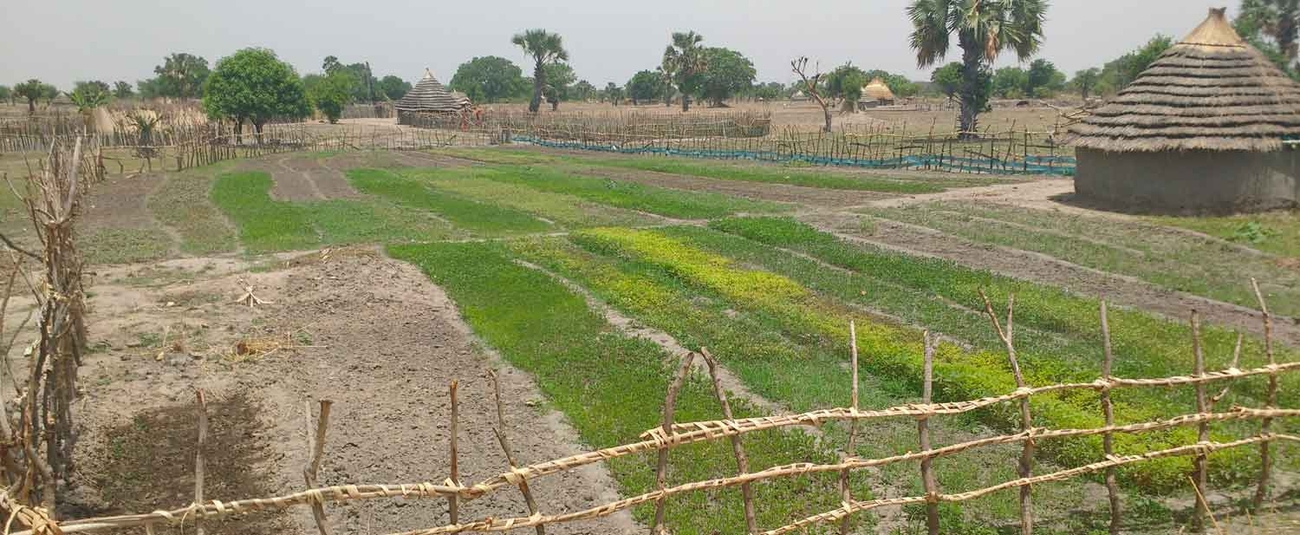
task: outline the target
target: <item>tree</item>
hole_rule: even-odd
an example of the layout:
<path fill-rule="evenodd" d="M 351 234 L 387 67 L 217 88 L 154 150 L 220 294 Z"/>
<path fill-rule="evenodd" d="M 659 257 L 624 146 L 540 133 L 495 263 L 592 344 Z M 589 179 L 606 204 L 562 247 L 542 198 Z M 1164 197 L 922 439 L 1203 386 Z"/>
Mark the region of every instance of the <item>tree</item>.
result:
<path fill-rule="evenodd" d="M 832 133 L 832 115 L 830 105 L 826 98 L 821 93 L 821 79 L 824 77 L 819 68 L 810 78 L 807 73 L 807 69 L 808 57 L 801 57 L 791 61 L 792 71 L 799 77 L 803 84 L 803 91 L 817 102 L 823 108 L 825 123 L 823 131 L 827 133 Z"/>
<path fill-rule="evenodd" d="M 656 68 L 656 73 L 661 79 L 661 92 L 665 107 L 671 107 L 672 103 L 672 99 L 675 92 L 674 84 L 675 68 L 670 63 L 670 58 L 665 55 L 661 61 L 661 65 Z"/>
<path fill-rule="evenodd" d="M 322 62 L 322 70 L 326 75 L 331 74 L 343 68 L 343 64 L 340 62 L 338 57 L 333 55 L 327 55 Z"/>
<path fill-rule="evenodd" d="M 546 82 L 543 89 L 543 93 L 547 102 L 551 105 L 552 111 L 556 111 L 560 102 L 569 99 L 572 88 L 570 86 L 576 81 L 576 76 L 571 66 L 565 63 L 553 62 L 543 66 L 544 77 Z"/>
<path fill-rule="evenodd" d="M 606 87 L 604 90 L 604 97 L 610 101 L 614 106 L 618 106 L 624 98 L 625 93 L 624 89 L 613 82 L 608 82 Z"/>
<path fill-rule="evenodd" d="M 1243 36 L 1258 37 L 1264 35 L 1270 39 L 1284 60 L 1282 67 L 1288 71 L 1300 52 L 1300 0 L 1243 0 L 1238 18 L 1235 22 L 1238 30 Z"/>
<path fill-rule="evenodd" d="M 704 48 L 701 53 L 707 68 L 702 72 L 697 90 L 701 99 L 706 100 L 714 107 L 720 107 L 737 93 L 751 87 L 756 75 L 756 71 L 751 61 L 740 53 L 726 48 Z"/>
<path fill-rule="evenodd" d="M 209 117 L 234 120 L 238 132 L 246 121 L 252 123 L 260 144 L 263 124 L 275 117 L 300 118 L 310 115 L 310 107 L 304 92 L 303 84 L 292 66 L 278 59 L 273 50 L 257 48 L 246 48 L 218 61 L 204 88 L 203 105 Z"/>
<path fill-rule="evenodd" d="M 1077 71 L 1068 84 L 1068 87 L 1073 90 L 1078 91 L 1083 99 L 1088 99 L 1093 92 L 1100 80 L 1101 71 L 1098 67 Z"/>
<path fill-rule="evenodd" d="M 74 90 L 66 94 L 76 107 L 78 107 L 78 111 L 84 113 L 107 104 L 111 97 L 111 90 L 107 83 L 100 81 L 79 81 L 74 84 Z"/>
<path fill-rule="evenodd" d="M 164 59 L 164 64 L 155 67 L 156 96 L 186 99 L 199 97 L 203 91 L 204 82 L 210 73 L 207 60 L 202 57 L 184 53 L 174 53 Z"/>
<path fill-rule="evenodd" d="M 953 62 L 936 69 L 931 76 L 931 82 L 938 92 L 944 95 L 950 100 L 955 99 L 961 88 L 962 78 L 962 63 Z"/>
<path fill-rule="evenodd" d="M 1049 98 L 1059 91 L 1065 88 L 1066 80 L 1066 75 L 1058 70 L 1054 63 L 1040 58 L 1031 63 L 1027 73 L 1026 96 L 1037 98 Z"/>
<path fill-rule="evenodd" d="M 856 110 L 856 103 L 860 99 L 863 86 L 869 82 L 866 72 L 859 68 L 850 64 L 846 64 L 838 67 L 823 77 L 822 84 L 824 88 L 824 96 L 834 101 L 853 101 Z"/>
<path fill-rule="evenodd" d="M 671 78 L 682 98 L 682 112 L 689 111 L 689 96 L 695 93 L 700 82 L 700 73 L 705 70 L 707 64 L 700 45 L 705 38 L 691 30 L 690 32 L 674 32 L 671 37 L 671 43 L 665 50 L 663 57 L 663 66 L 665 72 L 671 73 Z"/>
<path fill-rule="evenodd" d="M 911 46 L 917 53 L 918 65 L 922 67 L 933 65 L 947 55 L 951 36 L 955 34 L 962 53 L 962 83 L 958 93 L 961 103 L 960 128 L 966 137 L 976 130 L 978 115 L 986 109 L 988 100 L 987 83 L 989 68 L 1001 51 L 1013 51 L 1022 62 L 1037 53 L 1042 41 L 1048 0 L 913 0 L 907 11 L 914 28 L 911 38 Z"/>
<path fill-rule="evenodd" d="M 785 85 L 779 82 L 767 82 L 769 83 L 758 84 L 754 86 L 749 93 L 753 98 L 765 101 L 771 101 L 778 100 L 786 96 L 786 89 Z"/>
<path fill-rule="evenodd" d="M 28 81 L 15 85 L 11 92 L 18 97 L 26 100 L 29 107 L 29 113 L 34 113 L 36 102 L 43 99 L 49 99 L 51 93 L 57 94 L 57 90 L 52 85 L 46 84 L 37 79 L 29 79 Z"/>
<path fill-rule="evenodd" d="M 14 97 L 12 90 L 9 86 L 0 85 L 0 101 L 7 102 L 12 105 Z"/>
<path fill-rule="evenodd" d="M 626 85 L 628 97 L 634 105 L 644 102 L 656 101 L 662 96 L 663 86 L 660 75 L 651 70 L 643 70 L 638 72 L 628 81 Z"/>
<path fill-rule="evenodd" d="M 450 88 L 465 93 L 472 101 L 492 103 L 515 96 L 523 91 L 525 84 L 521 69 L 510 61 L 504 58 L 494 56 L 476 57 L 460 65 L 450 82 Z"/>
<path fill-rule="evenodd" d="M 399 100 L 412 88 L 411 84 L 394 75 L 385 75 L 379 82 L 377 86 L 379 94 L 390 100 Z"/>
<path fill-rule="evenodd" d="M 1102 92 L 1116 92 L 1124 88 L 1134 80 L 1174 44 L 1174 40 L 1169 36 L 1157 34 L 1142 47 L 1104 65 L 1102 70 L 1098 87 Z"/>
<path fill-rule="evenodd" d="M 594 96 L 597 90 L 591 83 L 586 80 L 579 80 L 572 88 L 572 96 L 575 100 L 582 101 L 588 101 Z"/>
<path fill-rule="evenodd" d="M 115 82 L 113 88 L 113 97 L 121 99 L 130 98 L 135 96 L 132 84 L 128 82 L 118 80 L 120 81 Z"/>
<path fill-rule="evenodd" d="M 1000 98 L 1020 99 L 1028 95 L 1029 79 L 1029 73 L 1018 67 L 1003 67 L 994 72 L 992 79 L 992 94 Z"/>
<path fill-rule="evenodd" d="M 324 115 L 331 124 L 337 123 L 345 107 L 352 99 L 358 80 L 348 71 L 344 69 L 336 69 L 327 75 L 309 75 L 303 78 L 303 85 L 305 93 L 312 105 Z"/>
<path fill-rule="evenodd" d="M 564 49 L 561 36 L 542 29 L 532 29 L 513 36 L 512 43 L 520 48 L 534 60 L 533 82 L 534 88 L 532 98 L 529 105 L 529 111 L 535 113 L 539 111 L 544 88 L 546 84 L 545 71 L 545 65 L 569 60 L 569 53 Z"/>

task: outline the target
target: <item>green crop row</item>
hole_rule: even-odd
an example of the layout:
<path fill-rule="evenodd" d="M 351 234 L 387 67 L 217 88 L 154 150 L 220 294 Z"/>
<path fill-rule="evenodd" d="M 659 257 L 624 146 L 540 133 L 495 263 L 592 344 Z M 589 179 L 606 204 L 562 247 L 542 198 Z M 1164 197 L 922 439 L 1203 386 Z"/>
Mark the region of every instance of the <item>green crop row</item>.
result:
<path fill-rule="evenodd" d="M 589 447 L 604 448 L 635 440 L 640 432 L 658 426 L 664 394 L 673 371 L 667 355 L 651 342 L 614 332 L 603 318 L 589 309 L 584 299 L 543 273 L 518 265 L 503 245 L 488 242 L 390 246 L 390 255 L 417 265 L 448 292 L 475 333 L 513 365 L 529 373 L 553 405 L 565 414 Z M 781 480 L 755 485 L 759 524 L 771 527 L 836 507 L 839 503 L 834 476 Z M 710 493 L 693 493 L 668 500 L 668 526 L 678 534 L 740 533 L 745 531 L 739 490 L 733 488 Z M 800 432 L 775 432 L 749 437 L 744 443 L 754 471 L 794 462 L 833 462 L 835 457 L 814 444 L 812 437 Z M 669 484 L 735 475 L 735 465 L 728 443 L 721 441 L 673 449 Z M 617 458 L 607 464 L 626 495 L 638 494 L 655 488 L 652 455 Z M 696 376 L 678 396 L 677 421 L 713 420 L 722 417 L 707 382 Z M 738 418 L 761 415 L 741 398 L 734 402 Z M 653 506 L 634 509 L 634 516 L 649 524 Z M 858 480 L 854 482 L 861 497 L 870 495 Z"/>
<path fill-rule="evenodd" d="M 496 235 L 550 231 L 554 227 L 526 212 L 493 204 L 480 202 L 445 192 L 433 190 L 421 181 L 405 177 L 389 170 L 354 169 L 347 172 L 348 179 L 358 191 L 375 195 L 399 205 L 419 210 L 428 210 L 449 221 L 457 227 L 481 235 Z"/>

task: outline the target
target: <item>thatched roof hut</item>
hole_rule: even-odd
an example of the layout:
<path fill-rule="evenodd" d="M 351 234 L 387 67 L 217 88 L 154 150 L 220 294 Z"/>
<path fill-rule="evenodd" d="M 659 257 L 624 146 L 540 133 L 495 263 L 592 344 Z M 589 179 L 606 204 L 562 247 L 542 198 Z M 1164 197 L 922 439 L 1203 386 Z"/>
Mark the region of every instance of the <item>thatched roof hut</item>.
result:
<path fill-rule="evenodd" d="M 440 113 L 457 112 L 469 106 L 469 99 L 462 96 L 458 98 L 445 88 L 434 76 L 431 71 L 426 69 L 425 77 L 393 105 L 398 113 L 400 124 L 411 124 L 404 116 L 413 113 Z"/>
<path fill-rule="evenodd" d="M 1117 208 L 1156 212 L 1224 212 L 1294 206 L 1297 200 L 1297 161 L 1290 141 L 1300 139 L 1300 87 L 1265 56 L 1245 42 L 1228 23 L 1223 9 L 1211 9 L 1209 18 L 1182 40 L 1173 46 L 1110 102 L 1094 111 L 1091 116 L 1071 127 L 1067 141 L 1077 148 L 1076 192 L 1081 196 Z"/>
<path fill-rule="evenodd" d="M 862 96 L 863 100 L 868 100 L 893 102 L 896 98 L 894 94 L 887 84 L 881 78 L 876 78 L 862 88 Z"/>

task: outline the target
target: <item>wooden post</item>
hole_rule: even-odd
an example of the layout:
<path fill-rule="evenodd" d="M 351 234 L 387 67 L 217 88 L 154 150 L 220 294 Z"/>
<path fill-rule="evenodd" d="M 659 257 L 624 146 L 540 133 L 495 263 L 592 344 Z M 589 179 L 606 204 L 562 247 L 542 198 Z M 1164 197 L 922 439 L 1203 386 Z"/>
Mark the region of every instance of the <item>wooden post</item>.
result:
<path fill-rule="evenodd" d="M 1015 351 L 1013 340 L 1014 294 L 1008 296 L 1006 327 L 1004 332 L 992 307 L 991 302 L 981 289 L 980 294 L 986 304 L 986 312 L 990 318 L 999 337 L 1005 345 L 1013 374 L 1018 389 L 1027 388 Z M 1029 478 L 1032 474 L 1034 447 L 1032 419 L 1030 409 L 1030 400 L 1026 397 L 1019 400 L 1023 431 L 1029 435 L 1023 446 L 1018 468 L 1020 478 Z M 1032 491 L 1030 485 L 1020 487 L 1021 531 L 1022 535 L 1031 535 L 1033 530 L 1032 505 Z"/>
<path fill-rule="evenodd" d="M 1257 510 L 1262 506 L 1268 495 L 1272 464 L 1270 442 L 1265 441 L 1260 444 L 1261 464 L 1260 480 L 1252 501 L 1253 508 Z M 1271 317 L 1265 300 L 1256 280 L 1252 278 L 1251 282 L 1261 310 L 1263 320 L 1265 351 L 1269 367 L 1276 365 L 1272 344 L 1272 328 Z M 1278 378 L 1275 369 L 1269 375 L 1265 409 L 1275 409 L 1277 405 Z M 1268 435 L 1272 422 L 1272 418 L 1263 418 L 1261 425 L 1260 435 Z"/>
<path fill-rule="evenodd" d="M 850 339 L 851 373 L 851 410 L 856 414 L 859 407 L 859 369 L 855 322 L 850 321 L 849 329 Z M 850 421 L 849 437 L 845 451 L 845 460 L 856 457 L 858 421 L 855 419 Z M 846 504 L 852 503 L 852 495 L 849 480 L 849 469 L 841 471 L 839 479 L 842 501 Z M 841 520 L 840 531 L 841 535 L 847 535 L 851 527 L 851 519 L 847 516 Z"/>
<path fill-rule="evenodd" d="M 457 395 L 458 381 L 453 380 L 449 385 L 450 405 L 450 478 L 454 486 L 460 487 L 458 459 L 458 404 Z M 459 524 L 459 496 L 449 496 L 449 517 L 452 524 Z"/>
<path fill-rule="evenodd" d="M 662 426 L 664 438 L 669 439 L 673 434 L 673 424 L 676 400 L 680 390 L 683 386 L 688 375 L 694 358 L 694 353 L 688 353 L 683 357 L 681 367 L 670 386 L 666 395 Z M 667 466 L 669 448 L 661 447 L 658 451 L 656 474 L 656 488 L 661 491 L 666 488 Z M 664 526 L 665 504 L 664 496 L 657 499 L 652 534 L 658 535 L 667 533 Z"/>
<path fill-rule="evenodd" d="M 940 529 L 938 503 L 938 487 L 936 478 L 932 468 L 932 458 L 927 456 L 921 459 L 920 466 L 926 498 L 926 518 L 927 534 L 932 535 L 939 535 Z M 933 360 L 936 342 L 926 330 L 923 334 L 924 348 L 922 404 L 932 404 Z M 927 415 L 918 418 L 918 426 L 919 446 L 922 451 L 930 451 L 931 445 Z"/>
<path fill-rule="evenodd" d="M 1100 306 L 1100 318 L 1103 341 L 1104 357 L 1102 371 L 1102 380 L 1107 384 L 1101 389 L 1100 400 L 1104 415 L 1105 426 L 1109 428 L 1114 426 L 1114 415 L 1109 382 L 1112 376 L 1113 360 L 1113 355 L 1108 318 L 1108 306 L 1106 301 L 1102 300 Z M 1108 494 L 1110 518 L 1109 529 L 1110 535 L 1118 535 L 1120 531 L 1121 515 L 1120 503 L 1116 478 L 1116 471 L 1114 467 L 1108 467 L 1105 472 L 1105 484 Z M 1107 431 L 1103 436 L 1103 447 L 1104 455 L 1108 460 L 1114 456 L 1113 441 L 1113 433 Z"/>
<path fill-rule="evenodd" d="M 1204 498 L 1207 494 L 1207 466 L 1208 456 L 1204 451 L 1197 453 L 1194 459 L 1194 484 L 1201 506 L 1193 516 L 1193 530 L 1197 533 L 1204 533 L 1206 529 L 1205 516 L 1209 511 L 1209 504 Z M 1202 346 L 1199 314 L 1196 310 L 1192 310 L 1190 320 L 1193 339 L 1194 367 L 1194 375 L 1198 378 L 1204 377 L 1205 371 L 1204 355 Z M 1204 383 L 1197 382 L 1195 386 L 1196 406 L 1197 413 L 1203 415 L 1209 411 L 1207 398 Z M 1204 444 L 1209 442 L 1209 427 L 1208 422 L 1202 422 L 1198 427 L 1198 443 Z"/>
<path fill-rule="evenodd" d="M 204 485 L 205 473 L 204 452 L 206 445 L 208 430 L 208 423 L 204 390 L 195 389 L 198 414 L 198 435 L 195 459 L 195 471 L 194 504 L 202 504 L 204 500 Z M 202 516 L 198 514 L 195 518 L 195 534 L 201 535 L 205 533 Z"/>
<path fill-rule="evenodd" d="M 494 433 L 505 455 L 512 473 L 518 466 L 511 449 L 506 432 L 503 403 L 497 374 L 493 371 L 489 371 L 489 376 L 492 382 L 498 421 L 498 425 L 494 429 Z M 518 486 L 525 499 L 529 513 L 532 517 L 538 514 L 539 509 L 526 479 L 520 476 Z M 539 535 L 545 535 L 545 526 L 540 524 L 535 526 L 535 532 Z"/>
<path fill-rule="evenodd" d="M 700 353 L 706 362 L 712 381 L 713 388 L 722 410 L 725 420 L 734 420 L 733 412 L 723 387 L 718 369 L 718 364 L 706 348 L 702 347 Z M 758 533 L 752 488 L 750 482 L 746 482 L 741 485 L 747 531 L 751 535 Z M 747 456 L 744 451 L 741 436 L 733 435 L 730 439 L 739 475 L 745 475 L 750 471 Z"/>
<path fill-rule="evenodd" d="M 311 415 L 310 402 L 308 402 L 306 415 L 308 432 L 309 460 L 303 471 L 305 482 L 309 490 L 317 487 L 317 475 L 322 459 L 332 401 L 323 399 L 319 401 L 320 411 L 315 429 L 314 441 L 311 434 Z M 320 535 L 329 535 L 330 531 L 324 511 L 322 500 L 318 497 L 311 502 L 313 516 Z"/>

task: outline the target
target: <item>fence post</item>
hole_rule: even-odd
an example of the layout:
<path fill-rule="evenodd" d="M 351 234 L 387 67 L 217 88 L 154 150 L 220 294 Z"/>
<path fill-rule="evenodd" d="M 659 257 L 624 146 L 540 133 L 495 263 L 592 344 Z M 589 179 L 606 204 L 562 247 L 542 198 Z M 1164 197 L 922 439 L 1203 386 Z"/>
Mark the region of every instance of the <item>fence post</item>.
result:
<path fill-rule="evenodd" d="M 859 369 L 855 322 L 850 321 L 851 379 L 851 410 L 856 417 L 859 406 Z M 850 430 L 845 455 L 845 461 L 856 457 L 856 446 L 858 426 L 858 421 L 854 418 L 850 423 Z M 841 471 L 839 481 L 841 489 L 842 500 L 846 508 L 852 503 L 852 495 L 849 483 L 850 470 L 846 469 Z M 841 535 L 847 535 L 851 527 L 851 518 L 847 514 L 841 521 L 840 531 Z"/>
<path fill-rule="evenodd" d="M 986 312 L 990 318 L 997 334 L 1004 343 L 1018 391 L 1027 388 L 1015 351 L 1013 339 L 1014 295 L 1008 295 L 1006 327 L 1004 331 L 992 306 L 991 302 L 981 289 L 980 294 L 986 306 Z M 1019 402 L 1022 421 L 1022 430 L 1027 436 L 1023 446 L 1018 468 L 1020 478 L 1029 478 L 1032 474 L 1034 448 L 1032 420 L 1030 409 L 1030 401 L 1028 397 L 1022 397 Z M 1033 530 L 1031 485 L 1020 486 L 1020 499 L 1021 531 L 1022 535 L 1031 535 Z"/>
<path fill-rule="evenodd" d="M 311 432 L 311 413 L 310 402 L 306 403 L 306 414 L 308 429 L 309 458 L 303 472 L 306 485 L 310 489 L 314 489 L 317 484 L 317 475 L 322 459 L 332 401 L 323 399 L 319 401 L 320 409 L 313 440 Z M 322 500 L 317 496 L 311 500 L 312 513 L 320 535 L 329 535 L 330 531 Z"/>
<path fill-rule="evenodd" d="M 205 470 L 204 451 L 206 447 L 208 428 L 207 410 L 204 391 L 196 388 L 196 402 L 198 414 L 198 435 L 195 459 L 194 504 L 202 504 L 204 500 L 204 488 Z M 205 533 L 202 516 L 200 513 L 195 518 L 195 534 L 201 535 Z"/>
<path fill-rule="evenodd" d="M 662 428 L 665 440 L 669 440 L 674 433 L 673 426 L 676 399 L 687 378 L 695 355 L 692 351 L 683 356 L 681 367 L 670 385 L 665 400 Z M 667 465 L 669 449 L 665 446 L 661 446 L 658 450 L 656 477 L 656 486 L 659 491 L 666 489 Z M 664 526 L 665 504 L 665 496 L 660 496 L 656 501 L 656 507 L 653 526 L 651 532 L 656 535 L 667 533 Z"/>
<path fill-rule="evenodd" d="M 457 395 L 458 381 L 452 380 L 449 386 L 450 406 L 450 478 L 452 483 L 455 487 L 460 487 L 458 457 L 458 400 Z M 459 524 L 459 496 L 450 496 L 448 501 L 449 507 L 449 519 L 452 524 Z"/>
<path fill-rule="evenodd" d="M 1268 494 L 1272 463 L 1270 441 L 1265 441 L 1260 444 L 1261 462 L 1261 470 L 1259 483 L 1252 501 L 1253 508 L 1257 510 L 1261 507 Z M 1268 366 L 1275 367 L 1276 363 L 1272 345 L 1272 328 L 1271 317 L 1265 300 L 1256 280 L 1252 278 L 1251 283 L 1261 309 L 1263 322 L 1265 350 Z M 1277 391 L 1278 387 L 1277 370 L 1273 369 L 1269 375 L 1265 409 L 1270 410 L 1277 408 Z M 1264 418 L 1261 423 L 1260 435 L 1268 435 L 1273 418 Z"/>
<path fill-rule="evenodd" d="M 1203 450 L 1198 452 L 1194 459 L 1194 484 L 1198 500 L 1202 507 L 1197 507 L 1192 519 L 1194 533 L 1204 533 L 1206 529 L 1205 516 L 1210 513 L 1209 505 L 1206 498 L 1208 490 L 1207 485 L 1207 468 L 1208 454 Z M 1194 376 L 1198 379 L 1203 378 L 1205 373 L 1204 355 L 1201 340 L 1199 313 L 1194 308 L 1191 313 L 1190 321 L 1193 340 L 1194 366 Z M 1209 410 L 1204 382 L 1197 382 L 1195 386 L 1196 408 L 1198 415 L 1205 415 Z M 1198 425 L 1198 445 L 1203 445 L 1209 442 L 1209 429 L 1208 422 L 1203 422 Z"/>
<path fill-rule="evenodd" d="M 700 352 L 706 363 L 712 380 L 713 389 L 722 409 L 724 418 L 729 421 L 734 420 L 733 412 L 720 379 L 716 359 L 708 352 L 707 348 L 701 347 Z M 756 534 L 758 530 L 751 483 L 746 482 L 741 485 L 747 531 L 751 535 Z M 749 466 L 747 456 L 744 451 L 741 436 L 733 435 L 730 439 L 737 465 L 738 475 L 743 476 L 749 472 Z"/>
<path fill-rule="evenodd" d="M 938 535 L 940 531 L 938 504 L 938 490 L 937 481 L 932 469 L 932 457 L 926 456 L 921 459 L 920 467 L 926 498 L 926 523 L 928 535 Z M 923 384 L 922 403 L 927 405 L 932 404 L 933 360 L 936 344 L 929 331 L 925 331 L 923 335 L 924 347 Z M 928 426 L 929 414 L 918 417 L 918 428 L 919 446 L 922 452 L 931 450 L 930 436 Z"/>
<path fill-rule="evenodd" d="M 1103 450 L 1105 458 L 1108 460 L 1114 457 L 1113 434 L 1109 429 L 1114 426 L 1113 404 L 1111 398 L 1111 385 L 1113 362 L 1113 355 L 1108 318 L 1108 306 L 1106 301 L 1102 300 L 1100 304 L 1100 318 L 1103 341 L 1104 357 L 1102 371 L 1102 383 L 1100 398 L 1107 432 L 1103 434 Z M 1116 471 L 1114 467 L 1107 467 L 1105 473 L 1105 485 L 1108 493 L 1110 517 L 1109 530 L 1110 535 L 1117 535 L 1120 531 L 1121 513 L 1120 502 L 1116 479 Z"/>
<path fill-rule="evenodd" d="M 489 371 L 489 376 L 492 382 L 497 414 L 498 426 L 494 429 L 494 433 L 506 457 L 509 468 L 513 472 L 519 467 L 515 460 L 506 434 L 503 403 L 497 374 L 493 371 Z M 530 516 L 537 516 L 539 509 L 526 479 L 520 473 L 518 486 L 525 499 Z M 534 527 L 537 535 L 545 535 L 545 525 L 539 524 Z"/>

